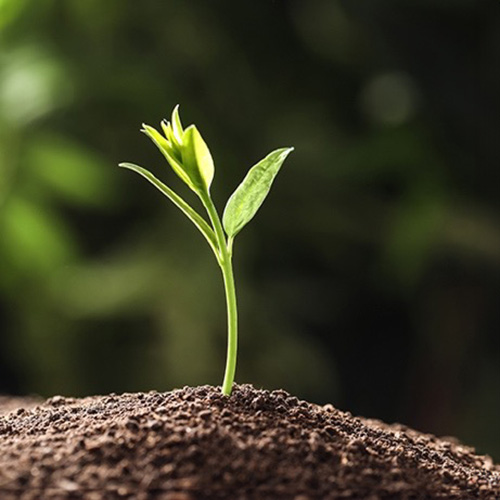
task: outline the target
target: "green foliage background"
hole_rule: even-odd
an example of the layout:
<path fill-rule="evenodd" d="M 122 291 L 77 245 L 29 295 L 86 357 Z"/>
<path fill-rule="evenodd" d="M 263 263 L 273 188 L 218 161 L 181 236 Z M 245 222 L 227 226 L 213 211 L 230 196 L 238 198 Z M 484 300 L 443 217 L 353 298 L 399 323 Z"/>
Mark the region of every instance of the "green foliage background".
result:
<path fill-rule="evenodd" d="M 156 150 L 138 130 L 142 121 L 155 125 L 179 102 L 185 125 L 195 121 L 211 148 L 217 169 L 212 193 L 220 208 L 251 165 L 277 146 L 296 147 L 257 219 L 239 236 L 235 259 L 241 318 L 241 346 L 237 380 L 269 388 L 281 387 L 316 402 L 331 402 L 354 413 L 399 421 L 437 434 L 454 434 L 500 459 L 500 335 L 500 227 L 499 223 L 500 95 L 500 7 L 497 1 L 316 0 L 231 2 L 132 0 L 0 0 L 0 390 L 8 393 L 83 394 L 171 388 L 188 384 L 221 383 L 225 346 L 224 298 L 217 267 L 205 243 L 183 216 L 147 184 L 116 166 L 121 161 L 136 161 L 176 188 L 183 190 Z"/>

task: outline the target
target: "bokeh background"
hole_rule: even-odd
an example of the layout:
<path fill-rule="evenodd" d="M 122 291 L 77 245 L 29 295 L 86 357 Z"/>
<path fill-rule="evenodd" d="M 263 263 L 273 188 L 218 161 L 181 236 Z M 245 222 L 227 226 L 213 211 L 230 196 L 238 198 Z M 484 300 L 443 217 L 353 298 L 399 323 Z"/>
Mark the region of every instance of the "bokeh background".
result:
<path fill-rule="evenodd" d="M 0 393 L 81 395 L 221 383 L 225 352 L 225 307 L 219 270 L 204 240 L 178 210 L 142 179 L 116 166 L 121 161 L 132 161 L 147 167 L 171 186 L 190 197 L 139 128 L 142 121 L 156 126 L 180 102 L 184 124 L 196 123 L 211 148 L 217 167 L 212 193 L 220 209 L 251 165 L 277 146 L 295 146 L 261 212 L 236 240 L 235 257 L 241 321 L 241 344 L 237 380 L 268 388 L 282 388 L 316 403 L 329 402 L 357 414 L 406 423 L 421 430 L 458 437 L 500 461 L 500 138 L 500 4 L 496 1 L 461 0 L 257 1 L 245 2 L 191 0 L 0 0 Z"/>

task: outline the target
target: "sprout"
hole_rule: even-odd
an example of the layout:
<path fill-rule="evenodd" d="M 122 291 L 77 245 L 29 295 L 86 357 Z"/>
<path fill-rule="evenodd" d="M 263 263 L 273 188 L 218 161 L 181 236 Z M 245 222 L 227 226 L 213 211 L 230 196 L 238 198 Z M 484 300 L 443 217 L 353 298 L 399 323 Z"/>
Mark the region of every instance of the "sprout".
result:
<path fill-rule="evenodd" d="M 293 148 L 281 148 L 272 152 L 250 169 L 245 178 L 228 200 L 221 220 L 210 195 L 210 188 L 215 172 L 214 163 L 209 149 L 195 125 L 183 129 L 179 114 L 179 107 L 175 106 L 170 122 L 164 120 L 161 124 L 162 133 L 150 126 L 144 124 L 142 130 L 156 145 L 179 178 L 199 197 L 208 215 L 208 221 L 197 212 L 181 197 L 147 170 L 131 163 L 121 163 L 120 167 L 132 170 L 144 177 L 177 206 L 193 223 L 203 235 L 213 251 L 221 270 L 224 284 L 227 309 L 228 337 L 226 366 L 222 388 L 223 395 L 231 394 L 236 369 L 238 322 L 236 292 L 232 262 L 233 240 L 245 225 L 253 218 L 268 194 L 272 184 L 284 161 Z"/>

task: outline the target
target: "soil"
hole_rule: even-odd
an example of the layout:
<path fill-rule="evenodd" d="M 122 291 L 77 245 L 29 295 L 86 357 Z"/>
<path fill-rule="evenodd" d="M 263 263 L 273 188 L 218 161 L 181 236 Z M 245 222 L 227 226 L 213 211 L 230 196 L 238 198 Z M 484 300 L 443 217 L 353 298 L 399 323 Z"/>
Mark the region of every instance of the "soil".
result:
<path fill-rule="evenodd" d="M 493 464 L 490 458 L 476 455 L 473 449 L 450 439 L 441 439 L 398 425 L 388 425 L 378 421 L 355 417 L 330 406 L 319 406 L 300 400 L 280 390 L 270 392 L 244 385 L 236 387 L 231 398 L 224 397 L 218 388 L 207 386 L 187 388 L 166 393 L 155 392 L 101 396 L 77 399 L 56 396 L 33 408 L 20 408 L 0 416 L 0 499 L 123 499 L 199 500 L 210 499 L 252 500 L 405 499 L 500 499 L 500 467 Z"/>
<path fill-rule="evenodd" d="M 4 415 L 12 411 L 16 410 L 20 408 L 26 408 L 24 409 L 32 408 L 43 403 L 43 399 L 39 397 L 35 396 L 24 397 L 6 396 L 0 395 L 0 416 Z"/>

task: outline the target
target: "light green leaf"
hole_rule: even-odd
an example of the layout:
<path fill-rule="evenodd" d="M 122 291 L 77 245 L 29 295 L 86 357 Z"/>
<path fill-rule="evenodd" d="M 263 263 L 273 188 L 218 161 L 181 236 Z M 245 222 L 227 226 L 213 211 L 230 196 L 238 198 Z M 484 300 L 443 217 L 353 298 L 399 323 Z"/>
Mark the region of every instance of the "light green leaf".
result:
<path fill-rule="evenodd" d="M 142 130 L 155 144 L 167 160 L 170 165 L 179 178 L 190 187 L 193 191 L 197 192 L 197 190 L 193 183 L 181 164 L 175 156 L 174 149 L 171 143 L 155 129 L 149 125 L 143 124 L 143 128 Z"/>
<path fill-rule="evenodd" d="M 208 192 L 214 176 L 214 163 L 209 149 L 195 125 L 190 125 L 184 132 L 183 136 L 182 153 L 182 162 L 186 171 L 197 188 L 204 192 Z"/>
<path fill-rule="evenodd" d="M 182 137 L 184 132 L 183 129 L 179 114 L 179 105 L 176 105 L 172 113 L 171 122 L 174 137 L 176 141 L 179 146 L 182 142 Z"/>
<path fill-rule="evenodd" d="M 174 136 L 171 124 L 166 120 L 162 120 L 161 125 L 164 134 L 167 139 L 170 143 L 171 147 L 173 147 L 175 143 L 177 147 L 177 145 L 175 141 L 175 136 Z"/>
<path fill-rule="evenodd" d="M 146 124 L 143 124 L 141 129 L 156 145 L 161 151 L 170 149 L 171 145 L 166 137 L 162 136 L 160 132 L 158 132 L 155 128 L 150 126 Z"/>
<path fill-rule="evenodd" d="M 219 251 L 215 235 L 212 229 L 204 219 L 186 202 L 170 188 L 160 181 L 149 171 L 137 165 L 129 163 L 120 163 L 119 166 L 133 171 L 144 177 L 177 206 L 193 223 L 200 231 L 206 239 L 218 259 L 219 259 Z"/>
<path fill-rule="evenodd" d="M 242 182 L 230 197 L 226 205 L 223 216 L 223 226 L 228 236 L 232 238 L 253 218 L 268 194 L 272 184 L 283 163 L 286 158 L 294 148 L 282 148 L 272 152 L 249 170 L 246 176 Z"/>

